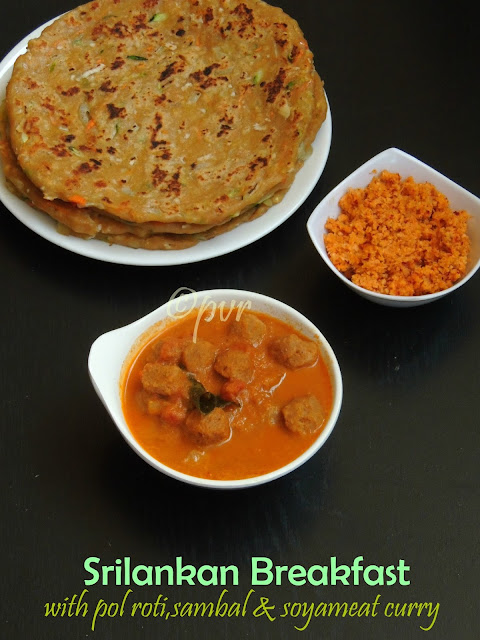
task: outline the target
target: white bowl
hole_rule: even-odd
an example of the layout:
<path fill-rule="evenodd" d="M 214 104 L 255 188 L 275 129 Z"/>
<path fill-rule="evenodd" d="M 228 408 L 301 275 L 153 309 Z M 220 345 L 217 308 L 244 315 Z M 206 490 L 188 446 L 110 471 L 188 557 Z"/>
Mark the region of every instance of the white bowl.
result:
<path fill-rule="evenodd" d="M 312 323 L 297 311 L 281 302 L 257 293 L 238 290 L 219 289 L 210 291 L 194 292 L 173 298 L 159 308 L 129 325 L 104 334 L 95 340 L 91 348 L 88 361 L 89 375 L 96 391 L 123 437 L 136 453 L 154 468 L 181 481 L 203 487 L 229 489 L 249 487 L 272 481 L 296 469 L 316 453 L 325 442 L 333 429 L 339 414 L 342 400 L 342 380 L 339 366 L 333 351 L 324 337 Z M 142 336 L 156 323 L 169 320 L 176 315 L 186 313 L 203 305 L 224 302 L 229 305 L 232 300 L 236 302 L 250 301 L 252 310 L 263 312 L 289 323 L 308 337 L 314 338 L 319 342 L 322 356 L 330 374 L 333 391 L 333 404 L 331 414 L 326 425 L 312 445 L 300 456 L 288 464 L 270 473 L 255 477 L 238 480 L 213 480 L 195 477 L 177 471 L 156 460 L 136 441 L 128 427 L 122 411 L 120 387 L 124 365 L 135 343 L 142 345 Z"/>
<path fill-rule="evenodd" d="M 315 209 L 308 220 L 307 228 L 312 241 L 320 255 L 333 272 L 349 287 L 363 297 L 386 306 L 405 307 L 417 306 L 437 300 L 457 289 L 470 279 L 480 267 L 480 199 L 432 168 L 410 155 L 396 148 L 390 148 L 372 158 L 347 177 L 324 198 Z M 429 182 L 447 197 L 453 210 L 466 210 L 471 216 L 468 225 L 468 232 L 471 243 L 471 250 L 466 275 L 452 287 L 436 293 L 417 296 L 397 296 L 378 293 L 367 290 L 353 283 L 336 269 L 329 258 L 324 244 L 325 224 L 328 218 L 337 218 L 340 212 L 338 201 L 351 188 L 365 188 L 371 180 L 375 171 L 379 173 L 383 170 L 399 173 L 403 179 L 412 176 L 416 182 Z"/>

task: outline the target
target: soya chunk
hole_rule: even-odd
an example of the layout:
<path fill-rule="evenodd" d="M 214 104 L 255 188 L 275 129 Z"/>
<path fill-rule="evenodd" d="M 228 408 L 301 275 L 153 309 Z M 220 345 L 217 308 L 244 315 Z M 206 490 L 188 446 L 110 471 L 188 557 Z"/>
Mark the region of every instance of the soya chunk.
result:
<path fill-rule="evenodd" d="M 189 382 L 186 373 L 176 365 L 172 365 L 157 363 L 147 363 L 143 369 L 141 377 L 142 385 L 146 391 L 164 396 L 177 396 L 187 398 L 188 394 Z"/>
<path fill-rule="evenodd" d="M 200 411 L 196 410 L 191 411 L 188 415 L 185 424 L 185 430 L 189 438 L 199 445 L 210 445 L 219 443 L 229 439 L 231 431 L 228 417 L 224 410 L 217 407 L 204 416 Z"/>
<path fill-rule="evenodd" d="M 300 338 L 295 334 L 289 334 L 289 335 L 274 339 L 270 346 L 270 352 L 276 361 L 290 369 L 295 369 L 307 366 L 313 365 L 316 361 L 318 357 L 318 348 L 314 341 Z"/>
<path fill-rule="evenodd" d="M 168 338 L 157 343 L 154 347 L 153 351 L 154 359 L 159 362 L 166 364 L 179 364 L 180 361 L 185 340 L 181 338 Z"/>
<path fill-rule="evenodd" d="M 215 371 L 224 377 L 230 379 L 237 379 L 247 383 L 252 380 L 254 371 L 252 357 L 250 352 L 231 347 L 222 351 L 217 355 L 214 366 Z"/>
<path fill-rule="evenodd" d="M 321 405 L 315 396 L 310 394 L 305 396 L 295 398 L 288 403 L 283 407 L 281 412 L 283 416 L 285 425 L 292 432 L 304 435 L 315 432 L 323 423 L 325 418 L 325 414 Z"/>
<path fill-rule="evenodd" d="M 190 342 L 183 350 L 181 359 L 182 363 L 189 372 L 196 373 L 204 372 L 212 366 L 215 358 L 216 349 L 214 345 L 205 340 L 199 340 L 196 342 Z"/>
<path fill-rule="evenodd" d="M 231 334 L 245 340 L 254 346 L 258 346 L 262 341 L 266 333 L 266 327 L 265 323 L 252 313 L 243 313 L 238 321 L 234 320 L 230 327 Z"/>

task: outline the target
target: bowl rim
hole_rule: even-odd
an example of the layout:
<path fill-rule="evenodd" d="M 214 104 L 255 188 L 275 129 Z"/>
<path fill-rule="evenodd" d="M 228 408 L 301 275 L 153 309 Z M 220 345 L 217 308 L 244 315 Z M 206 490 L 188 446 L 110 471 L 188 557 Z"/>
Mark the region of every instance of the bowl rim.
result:
<path fill-rule="evenodd" d="M 279 469 L 257 476 L 235 480 L 216 480 L 192 476 L 176 470 L 159 461 L 149 454 L 136 440 L 130 430 L 121 410 L 120 389 L 123 368 L 136 343 L 153 325 L 168 318 L 168 311 L 172 298 L 147 314 L 128 324 L 100 335 L 91 345 L 88 360 L 88 368 L 90 379 L 96 392 L 120 433 L 133 450 L 152 467 L 168 476 L 186 483 L 203 488 L 224 489 L 236 489 L 247 488 L 267 483 L 284 476 L 293 471 L 309 460 L 324 444 L 332 432 L 339 416 L 343 398 L 343 385 L 340 367 L 333 349 L 319 329 L 307 318 L 297 310 L 281 301 L 266 295 L 245 290 L 219 288 L 192 292 L 180 297 L 184 304 L 197 300 L 199 296 L 231 297 L 237 302 L 244 297 L 252 302 L 252 311 L 264 312 L 289 322 L 299 330 L 316 337 L 318 341 L 331 378 L 333 397 L 332 409 L 326 424 L 313 443 L 299 456 Z M 112 398 L 112 388 L 108 389 L 106 384 L 100 381 L 98 362 L 98 352 L 103 342 L 123 341 L 124 346 L 120 348 L 122 364 L 119 368 L 115 365 L 115 375 L 109 379 L 111 384 L 115 384 L 116 395 Z M 272 307 L 271 311 L 264 311 L 256 307 L 256 304 Z M 120 413 L 115 405 L 120 404 Z M 191 311 L 198 307 L 192 306 Z"/>
<path fill-rule="evenodd" d="M 480 208 L 480 198 L 429 165 L 410 154 L 395 147 L 390 147 L 373 156 L 353 171 L 325 195 L 312 212 L 307 221 L 307 230 L 314 246 L 329 268 L 348 286 L 364 297 L 370 297 L 385 301 L 402 303 L 406 304 L 428 302 L 442 297 L 456 290 L 466 283 L 480 269 L 480 256 L 463 278 L 451 286 L 444 290 L 428 294 L 406 296 L 386 294 L 369 290 L 354 283 L 345 276 L 334 266 L 329 257 L 324 244 L 323 235 L 319 238 L 315 228 L 323 203 L 337 191 L 345 190 L 349 183 L 372 164 L 380 161 L 385 157 L 398 157 L 403 159 L 431 172 L 448 185 L 474 200 Z"/>

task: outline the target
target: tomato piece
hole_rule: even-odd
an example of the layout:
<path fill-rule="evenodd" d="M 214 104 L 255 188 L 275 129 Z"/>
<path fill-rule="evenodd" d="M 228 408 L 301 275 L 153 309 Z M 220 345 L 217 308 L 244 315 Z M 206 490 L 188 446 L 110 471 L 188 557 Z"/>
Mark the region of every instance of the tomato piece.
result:
<path fill-rule="evenodd" d="M 226 401 L 233 402 L 237 400 L 240 393 L 242 391 L 246 388 L 246 383 L 239 379 L 234 379 L 226 381 L 223 385 L 220 392 L 220 396 Z"/>

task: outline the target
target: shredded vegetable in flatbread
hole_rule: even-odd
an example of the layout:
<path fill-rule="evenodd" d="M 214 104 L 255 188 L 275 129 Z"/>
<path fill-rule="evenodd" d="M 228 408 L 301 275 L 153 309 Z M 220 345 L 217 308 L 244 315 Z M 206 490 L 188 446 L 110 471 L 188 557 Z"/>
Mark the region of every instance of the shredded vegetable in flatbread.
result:
<path fill-rule="evenodd" d="M 16 174 L 15 189 L 27 197 L 36 188 L 34 206 L 49 213 L 62 209 L 62 225 L 73 233 L 80 234 L 74 210 L 94 225 L 86 235 L 130 245 L 167 245 L 165 235 L 179 236 L 178 242 L 194 243 L 220 233 L 265 211 L 283 196 L 308 153 L 313 140 L 326 115 L 326 102 L 322 84 L 313 66 L 313 57 L 296 22 L 279 9 L 258 0 L 175 0 L 167 5 L 161 0 L 103 0 L 83 5 L 63 15 L 29 44 L 28 51 L 16 61 L 6 95 L 7 133 Z"/>

